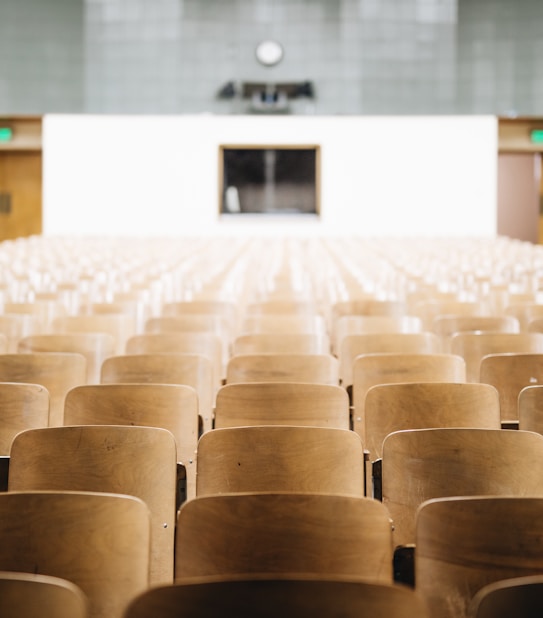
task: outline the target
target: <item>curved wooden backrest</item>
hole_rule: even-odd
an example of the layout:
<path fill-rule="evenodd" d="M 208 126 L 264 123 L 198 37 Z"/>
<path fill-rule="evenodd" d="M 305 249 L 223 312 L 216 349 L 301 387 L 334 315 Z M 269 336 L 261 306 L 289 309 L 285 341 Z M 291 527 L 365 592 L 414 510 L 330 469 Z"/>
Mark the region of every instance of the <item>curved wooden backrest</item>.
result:
<path fill-rule="evenodd" d="M 338 301 L 332 304 L 331 309 L 332 318 L 334 322 L 342 316 L 351 315 L 380 316 L 390 316 L 401 317 L 407 314 L 407 309 L 406 305 L 403 301 L 388 299 L 380 299 L 369 297 L 359 297 L 348 300 Z"/>
<path fill-rule="evenodd" d="M 59 352 L 78 353 L 84 356 L 87 362 L 87 384 L 97 384 L 100 380 L 100 371 L 102 363 L 105 359 L 115 354 L 115 340 L 110 333 L 87 333 L 43 334 L 26 337 L 19 341 L 17 353 Z"/>
<path fill-rule="evenodd" d="M 250 383 L 228 384 L 218 390 L 215 409 L 215 428 L 262 425 L 290 425 L 332 427 L 338 429 L 350 429 L 349 399 L 345 389 L 335 385 L 323 384 L 269 382 L 267 383 Z"/>
<path fill-rule="evenodd" d="M 528 323 L 526 328 L 527 332 L 543 333 L 543 317 L 537 317 L 539 318 L 534 318 L 530 319 Z"/>
<path fill-rule="evenodd" d="M 195 389 L 186 385 L 160 384 L 101 384 L 76 387 L 68 392 L 65 401 L 64 425 L 134 425 L 163 428 L 171 432 L 175 438 L 177 450 L 177 460 L 185 467 L 187 478 L 187 497 L 195 496 L 196 470 L 196 453 L 198 437 L 198 398 Z"/>
<path fill-rule="evenodd" d="M 242 354 L 232 357 L 228 362 L 226 372 L 226 383 L 269 382 L 300 382 L 338 385 L 339 381 L 338 368 L 338 360 L 330 354 L 323 354 L 269 353 L 267 354 Z"/>
<path fill-rule="evenodd" d="M 0 456 L 8 456 L 10 451 L 12 440 L 19 432 L 33 428 L 47 427 L 49 423 L 49 410 L 50 400 L 48 391 L 40 384 L 0 382 Z"/>
<path fill-rule="evenodd" d="M 353 384 L 353 367 L 356 357 L 361 355 L 390 353 L 403 354 L 432 354 L 441 353 L 441 344 L 437 335 L 429 332 L 422 332 L 418 333 L 396 333 L 348 335 L 343 338 L 339 352 L 339 364 L 340 380 L 343 386 L 347 387 Z"/>
<path fill-rule="evenodd" d="M 88 315 L 71 315 L 58 318 L 54 320 L 52 328 L 54 333 L 99 332 L 107 333 L 114 337 L 116 354 L 120 354 L 124 353 L 126 343 L 127 339 L 135 333 L 136 327 L 136 320 L 134 316 L 123 314 L 92 314 Z"/>
<path fill-rule="evenodd" d="M 380 354 L 366 354 L 355 358 L 352 366 L 353 382 L 352 386 L 353 418 L 353 428 L 362 438 L 365 443 L 365 433 L 364 413 L 366 396 L 371 387 L 381 384 L 386 384 L 412 382 L 465 382 L 466 374 L 465 361 L 459 356 L 450 354 L 388 353 Z"/>
<path fill-rule="evenodd" d="M 355 433 L 348 430 L 314 427 L 284 426 L 258 426 L 216 429 L 203 435 L 199 441 L 197 455 L 197 496 L 210 494 L 263 491 L 299 491 L 364 495 L 364 459 L 361 441 Z"/>
<path fill-rule="evenodd" d="M 412 333 L 423 332 L 422 321 L 418 316 L 400 315 L 344 315 L 337 319 L 335 325 L 334 352 L 337 354 L 341 347 L 341 343 L 344 337 L 348 335 L 363 334 L 403 333 Z"/>
<path fill-rule="evenodd" d="M 256 334 L 242 335 L 236 337 L 233 343 L 232 356 L 251 354 L 329 354 L 330 350 L 329 341 L 327 336 L 317 333 L 254 333 Z"/>
<path fill-rule="evenodd" d="M 271 314 L 298 315 L 306 316 L 318 314 L 318 307 L 315 302 L 308 300 L 304 300 L 268 299 L 270 300 L 255 301 L 247 304 L 244 311 L 245 315 L 252 315 L 256 314 L 260 315 Z"/>
<path fill-rule="evenodd" d="M 301 573 L 345 575 L 363 577 L 370 581 L 388 584 L 392 582 L 392 557 L 391 524 L 386 508 L 379 502 L 368 498 L 327 494 L 269 493 L 252 494 L 248 493 L 197 498 L 185 503 L 179 511 L 176 540 L 175 580 L 180 583 L 185 577 L 256 573 Z"/>
<path fill-rule="evenodd" d="M 209 618 L 220 615 L 229 616 L 252 616 L 262 618 L 313 618 L 317 615 L 321 618 L 359 618 L 366 615 L 375 618 L 426 618 L 428 614 L 424 603 L 416 592 L 408 588 L 395 585 L 370 583 L 361 579 L 333 576 L 279 575 L 260 576 L 197 578 L 188 582 L 153 589 L 141 594 L 129 607 L 124 618 Z"/>
<path fill-rule="evenodd" d="M 223 344 L 219 336 L 213 333 L 199 332 L 171 332 L 169 333 L 151 333 L 137 334 L 127 340 L 126 347 L 126 353 L 130 355 L 143 354 L 177 353 L 202 355 L 209 359 L 213 366 L 214 382 L 218 389 L 225 377 L 225 372 L 223 360 Z"/>
<path fill-rule="evenodd" d="M 427 602 L 431 615 L 443 618 L 465 618 L 472 598 L 481 588 L 493 582 L 507 578 L 539 574 L 543 572 L 543 497 L 504 497 L 488 496 L 441 499 L 428 501 L 421 506 L 417 516 L 415 576 L 417 590 Z M 524 614 L 515 612 L 516 617 Z"/>
<path fill-rule="evenodd" d="M 365 440 L 365 448 L 369 453 L 370 462 L 382 457 L 382 445 L 385 438 L 391 433 L 403 430 L 454 427 L 501 429 L 499 397 L 495 388 L 487 384 L 440 382 L 415 382 L 411 383 L 384 384 L 373 386 L 367 392 L 364 410 Z"/>
<path fill-rule="evenodd" d="M 513 616 L 521 616 L 525 618 L 539 618 L 543 613 L 543 575 L 529 576 L 499 580 L 485 586 L 476 593 L 469 607 L 468 614 L 470 618 L 509 618 Z"/>
<path fill-rule="evenodd" d="M 467 301 L 455 299 L 430 299 L 422 300 L 414 305 L 410 311 L 411 314 L 419 316 L 422 320 L 425 329 L 431 330 L 434 322 L 435 318 L 441 315 L 460 315 L 465 316 L 469 315 L 474 316 L 483 314 L 483 306 L 480 302 L 474 301 Z"/>
<path fill-rule="evenodd" d="M 43 352 L 45 353 L 12 354 L 0 355 L 0 382 L 13 382 L 38 384 L 46 388 L 50 396 L 49 421 L 49 426 L 59 426 L 63 424 L 64 401 L 66 394 L 71 388 L 85 384 L 87 380 L 87 362 L 83 355 L 76 353 Z"/>
<path fill-rule="evenodd" d="M 144 502 L 137 498 L 125 495 L 87 492 L 0 492 L 0 570 L 50 575 L 71 581 L 82 590 L 89 600 L 89 618 L 120 618 L 129 602 L 149 587 L 149 511 Z"/>
<path fill-rule="evenodd" d="M 502 422 L 511 421 L 518 421 L 519 417 L 518 404 L 519 393 L 525 387 L 537 384 L 543 384 L 543 354 L 503 353 L 505 354 L 493 354 L 482 357 L 480 365 L 480 382 L 493 385 L 499 393 L 501 416 Z"/>
<path fill-rule="evenodd" d="M 157 383 L 184 384 L 192 387 L 196 390 L 198 397 L 198 407 L 204 430 L 212 429 L 213 408 L 215 391 L 213 381 L 213 369 L 210 360 L 202 355 L 192 354 L 135 354 L 117 356 L 106 359 L 102 365 L 101 376 L 101 383 L 105 384 L 120 383 Z"/>
<path fill-rule="evenodd" d="M 39 298 L 37 294 L 32 302 L 6 302 L 3 306 L 3 314 L 25 314 L 33 316 L 37 318 L 36 325 L 42 333 L 49 330 L 54 319 L 61 317 L 67 314 L 66 306 L 56 298 Z"/>
<path fill-rule="evenodd" d="M 536 432 L 543 435 L 543 385 L 524 387 L 519 394 L 518 401 L 519 423 L 519 429 Z"/>
<path fill-rule="evenodd" d="M 512 302 L 504 308 L 504 313 L 511 316 L 515 317 L 518 321 L 520 325 L 521 331 L 525 332 L 527 331 L 532 320 L 543 318 L 543 304 L 533 302 L 533 300 L 529 300 L 524 302 Z"/>
<path fill-rule="evenodd" d="M 88 618 L 88 601 L 80 588 L 68 580 L 52 576 L 2 571 L 0 575 L 0 596 L 3 615 L 10 618 L 29 618 L 33 616 L 39 616 L 43 618 Z"/>
<path fill-rule="evenodd" d="M 491 354 L 512 353 L 527 353 L 536 354 L 543 353 L 543 333 L 464 333 L 455 333 L 451 338 L 451 353 L 461 355 L 466 362 L 466 376 L 468 382 L 480 382 L 480 368 L 483 357 Z"/>
<path fill-rule="evenodd" d="M 20 340 L 27 336 L 41 332 L 42 328 L 42 324 L 39 316 L 21 313 L 13 313 L 11 314 L 0 314 L 0 333 L 5 341 L 7 346 L 6 353 L 16 353 L 18 345 Z"/>
<path fill-rule="evenodd" d="M 151 550 L 150 583 L 171 583 L 173 576 L 173 553 L 176 501 L 176 461 L 175 442 L 171 432 L 158 428 L 127 426 L 94 426 L 90 425 L 29 430 L 19 434 L 12 443 L 8 487 L 9 491 L 61 490 L 120 493 L 136 496 L 145 502 L 151 513 Z"/>
<path fill-rule="evenodd" d="M 452 335 L 458 332 L 492 332 L 515 333 L 520 332 L 520 326 L 518 321 L 514 316 L 498 315 L 439 315 L 433 320 L 432 331 L 441 337 L 444 351 L 450 351 L 450 339 Z"/>
<path fill-rule="evenodd" d="M 540 471 L 543 467 L 543 436 L 532 432 L 469 428 L 439 428 L 395 432 L 387 436 L 383 443 L 382 488 L 383 502 L 387 507 L 394 522 L 394 538 L 397 545 L 413 543 L 415 539 L 415 518 L 417 509 L 424 500 L 449 496 L 487 495 L 524 495 L 543 496 L 543 488 Z"/>
<path fill-rule="evenodd" d="M 273 334 L 309 334 L 313 333 L 325 335 L 327 331 L 325 321 L 323 315 L 306 315 L 270 314 L 251 314 L 245 316 L 242 320 L 238 335 L 245 335 L 262 333 Z"/>
<path fill-rule="evenodd" d="M 196 314 L 189 313 L 180 315 L 161 316 L 149 318 L 146 322 L 143 330 L 148 333 L 189 332 L 206 332 L 214 334 L 220 337 L 224 347 L 224 352 L 226 355 L 232 336 L 231 327 L 227 320 L 223 315 L 217 314 Z"/>

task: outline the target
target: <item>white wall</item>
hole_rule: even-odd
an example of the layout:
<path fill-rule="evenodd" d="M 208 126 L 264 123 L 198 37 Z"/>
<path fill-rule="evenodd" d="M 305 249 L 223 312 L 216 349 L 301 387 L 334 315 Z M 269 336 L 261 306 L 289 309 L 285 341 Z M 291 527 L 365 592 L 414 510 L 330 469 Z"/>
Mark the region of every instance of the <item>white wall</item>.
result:
<path fill-rule="evenodd" d="M 464 116 L 460 117 L 246 116 L 89 116 L 49 115 L 44 118 L 44 235 L 147 235 L 160 236 L 248 232 L 340 234 L 358 234 L 368 236 L 482 236 L 496 235 L 497 122 L 494 117 Z M 218 148 L 219 144 L 319 144 L 321 148 L 321 213 L 319 218 L 248 216 L 234 221 L 219 217 Z"/>

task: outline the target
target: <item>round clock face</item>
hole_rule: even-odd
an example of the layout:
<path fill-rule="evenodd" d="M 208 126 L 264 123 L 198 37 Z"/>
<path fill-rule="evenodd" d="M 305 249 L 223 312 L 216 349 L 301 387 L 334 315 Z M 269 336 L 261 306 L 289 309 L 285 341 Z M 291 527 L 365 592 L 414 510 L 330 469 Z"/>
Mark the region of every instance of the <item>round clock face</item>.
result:
<path fill-rule="evenodd" d="M 283 56 L 283 48 L 278 42 L 271 40 L 267 40 L 260 42 L 256 49 L 256 56 L 258 61 L 262 64 L 268 66 L 272 66 L 280 62 Z"/>

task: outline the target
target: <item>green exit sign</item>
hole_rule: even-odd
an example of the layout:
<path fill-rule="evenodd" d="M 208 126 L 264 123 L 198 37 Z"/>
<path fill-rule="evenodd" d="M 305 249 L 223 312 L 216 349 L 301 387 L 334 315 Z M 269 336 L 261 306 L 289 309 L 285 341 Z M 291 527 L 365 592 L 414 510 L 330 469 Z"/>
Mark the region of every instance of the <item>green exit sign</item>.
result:
<path fill-rule="evenodd" d="M 13 130 L 9 127 L 4 127 L 0 126 L 0 143 L 3 142 L 8 142 L 12 140 L 13 136 Z"/>
<path fill-rule="evenodd" d="M 541 144 L 543 144 L 543 129 L 533 129 L 535 130 L 531 130 L 530 136 L 532 143 Z"/>

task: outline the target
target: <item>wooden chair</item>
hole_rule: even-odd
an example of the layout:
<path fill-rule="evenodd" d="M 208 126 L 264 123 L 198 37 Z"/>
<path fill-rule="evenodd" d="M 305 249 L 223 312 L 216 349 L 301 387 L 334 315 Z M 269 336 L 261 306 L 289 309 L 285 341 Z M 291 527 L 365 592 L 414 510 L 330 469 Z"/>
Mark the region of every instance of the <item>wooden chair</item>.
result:
<path fill-rule="evenodd" d="M 543 317 L 538 317 L 540 318 L 534 318 L 530 319 L 528 323 L 526 328 L 527 332 L 542 333 L 543 333 Z"/>
<path fill-rule="evenodd" d="M 520 326 L 518 320 L 512 316 L 500 315 L 496 316 L 492 315 L 438 315 L 433 321 L 432 330 L 441 338 L 444 351 L 450 351 L 451 338 L 454 333 L 461 332 L 491 332 L 514 333 L 520 332 Z"/>
<path fill-rule="evenodd" d="M 199 441 L 197 455 L 197 496 L 224 493 L 267 491 L 295 491 L 351 494 L 364 496 L 364 455 L 359 436 L 348 430 L 314 427 L 288 426 L 256 426 L 216 429 L 203 435 Z"/>
<path fill-rule="evenodd" d="M 147 333 L 135 335 L 128 340 L 126 346 L 126 353 L 130 355 L 139 354 L 155 354 L 170 353 L 197 354 L 207 357 L 212 364 L 216 389 L 221 386 L 226 376 L 225 365 L 223 361 L 223 343 L 217 334 L 202 332 L 173 332 L 171 333 Z"/>
<path fill-rule="evenodd" d="M 519 429 L 528 431 L 532 431 L 543 435 L 543 385 L 538 385 L 534 386 L 528 386 L 522 389 L 519 394 L 518 402 Z"/>
<path fill-rule="evenodd" d="M 384 316 L 401 317 L 407 315 L 407 308 L 405 303 L 401 300 L 389 299 L 380 299 L 371 297 L 359 297 L 348 300 L 337 301 L 332 303 L 331 310 L 332 321 L 335 323 L 340 317 L 349 315 L 368 316 Z"/>
<path fill-rule="evenodd" d="M 151 584 L 169 583 L 173 582 L 173 559 L 176 504 L 176 454 L 174 438 L 170 432 L 158 428 L 127 426 L 93 426 L 89 425 L 28 430 L 17 435 L 12 444 L 10 461 L 8 491 L 36 491 L 40 490 L 105 492 L 126 494 L 138 497 L 148 506 L 151 517 L 151 538 L 150 579 Z"/>
<path fill-rule="evenodd" d="M 285 299 L 269 299 L 267 300 L 255 301 L 247 304 L 244 311 L 245 315 L 264 315 L 269 314 L 297 315 L 306 316 L 315 315 L 319 313 L 318 307 L 315 302 L 309 300 Z"/>
<path fill-rule="evenodd" d="M 480 382 L 493 385 L 498 391 L 500 399 L 501 419 L 504 426 L 518 424 L 519 415 L 518 408 L 518 401 L 521 390 L 525 387 L 538 384 L 543 384 L 543 354 L 523 354 L 506 353 L 502 354 L 493 354 L 482 357 L 480 365 Z"/>
<path fill-rule="evenodd" d="M 68 392 L 65 400 L 64 425 L 133 425 L 163 428 L 171 432 L 175 438 L 177 450 L 177 461 L 184 467 L 186 474 L 186 497 L 191 498 L 195 496 L 196 473 L 196 453 L 199 427 L 198 398 L 195 389 L 186 385 L 160 384 L 102 384 L 76 387 Z"/>
<path fill-rule="evenodd" d="M 270 383 L 247 383 L 227 384 L 218 391 L 216 400 L 214 425 L 215 429 L 244 426 L 267 425 L 288 425 L 329 427 L 339 429 L 350 429 L 349 399 L 346 391 L 337 385 L 323 384 L 268 382 Z"/>
<path fill-rule="evenodd" d="M 8 352 L 8 341 L 7 337 L 4 333 L 0 332 L 0 354 L 4 354 Z"/>
<path fill-rule="evenodd" d="M 2 604 L 2 615 L 11 618 L 29 618 L 33 616 L 39 616 L 43 618 L 88 618 L 88 600 L 79 587 L 68 580 L 52 576 L 2 571 L 0 575 L 0 596 Z"/>
<path fill-rule="evenodd" d="M 144 502 L 137 498 L 125 495 L 88 492 L 41 492 L 11 492 L 0 494 L 0 570 L 51 576 L 69 580 L 81 589 L 89 601 L 89 618 L 121 618 L 128 603 L 149 587 L 149 512 Z"/>
<path fill-rule="evenodd" d="M 188 315 L 217 315 L 222 317 L 229 331 L 229 339 L 231 340 L 238 329 L 239 319 L 240 319 L 238 306 L 233 302 L 216 299 L 195 299 L 188 301 L 169 301 L 163 304 L 161 311 L 162 317 L 170 317 Z"/>
<path fill-rule="evenodd" d="M 543 318 L 543 305 L 535 302 L 532 300 L 528 300 L 524 302 L 511 302 L 504 307 L 504 314 L 514 317 L 519 323 L 521 332 L 528 332 L 531 322 Z"/>
<path fill-rule="evenodd" d="M 267 354 L 330 354 L 330 349 L 328 337 L 321 334 L 313 333 L 283 333 L 279 334 L 261 333 L 237 336 L 233 343 L 232 356 L 242 355 Z"/>
<path fill-rule="evenodd" d="M 466 377 L 468 382 L 480 382 L 480 368 L 483 357 L 491 354 L 514 353 L 538 354 L 543 353 L 543 333 L 470 333 L 464 332 L 454 334 L 451 339 L 451 352 L 463 357 L 466 363 Z"/>
<path fill-rule="evenodd" d="M 417 509 L 425 500 L 458 495 L 543 495 L 543 488 L 540 477 L 540 470 L 543 465 L 543 436 L 531 432 L 470 428 L 436 428 L 402 431 L 390 434 L 385 438 L 383 445 L 382 478 L 382 496 L 394 522 L 394 537 L 396 546 L 415 542 L 415 517 Z"/>
<path fill-rule="evenodd" d="M 290 334 L 301 333 L 299 334 L 310 333 L 324 334 L 327 332 L 324 318 L 321 314 L 310 315 L 270 314 L 251 314 L 247 315 L 242 319 L 239 334 L 274 333 L 278 334 L 283 333 Z"/>
<path fill-rule="evenodd" d="M 260 573 L 272 574 L 293 573 L 362 577 L 371 582 L 392 584 L 392 558 L 391 523 L 385 507 L 377 501 L 362 497 L 339 495 L 303 493 L 246 493 L 240 494 L 205 496 L 186 502 L 179 511 L 176 539 L 175 581 L 179 583 L 190 577 Z"/>
<path fill-rule="evenodd" d="M 423 504 L 418 512 L 416 534 L 416 589 L 426 602 L 432 616 L 443 618 L 467 618 L 470 603 L 475 594 L 485 586 L 501 579 L 541 574 L 543 570 L 543 497 L 477 496 L 431 500 Z M 514 616 L 526 615 L 515 611 Z"/>
<path fill-rule="evenodd" d="M 143 593 L 131 603 L 124 618 L 211 618 L 219 615 L 230 616 L 251 616 L 257 618 L 275 618 L 280 615 L 284 618 L 333 618 L 339 616 L 346 618 L 359 618 L 363 616 L 386 618 L 426 618 L 428 614 L 425 605 L 416 592 L 405 587 L 395 585 L 370 583 L 362 579 L 344 577 L 276 574 L 267 576 L 217 577 L 198 578 L 189 582 L 156 588 Z"/>
<path fill-rule="evenodd" d="M 49 393 L 44 387 L 38 384 L 1 382 L 0 387 L 0 456 L 9 456 L 12 440 L 18 433 L 27 429 L 47 427 L 49 423 Z"/>
<path fill-rule="evenodd" d="M 162 316 L 149 318 L 145 323 L 144 332 L 149 333 L 208 333 L 216 335 L 221 341 L 223 361 L 225 364 L 230 355 L 230 347 L 233 335 L 231 327 L 227 320 L 222 315 L 208 314 L 183 314 L 185 315 Z"/>
<path fill-rule="evenodd" d="M 301 382 L 334 385 L 339 385 L 338 363 L 337 359 L 329 354 L 266 353 L 268 354 L 242 354 L 231 358 L 228 362 L 226 370 L 226 384 L 254 382 Z"/>
<path fill-rule="evenodd" d="M 212 425 L 214 398 L 213 372 L 211 362 L 205 356 L 193 354 L 137 354 L 116 356 L 106 359 L 102 365 L 101 376 L 101 383 L 105 384 L 120 383 L 149 383 L 184 384 L 194 388 L 198 396 L 198 408 L 204 432 L 211 429 Z"/>
<path fill-rule="evenodd" d="M 0 382 L 10 382 L 40 384 L 48 391 L 50 397 L 49 420 L 49 426 L 59 426 L 63 425 L 64 400 L 67 392 L 73 387 L 85 384 L 87 380 L 87 368 L 85 356 L 75 353 L 62 353 L 49 352 L 45 353 L 13 354 L 0 355 Z"/>
<path fill-rule="evenodd" d="M 343 338 L 339 352 L 339 369 L 340 381 L 344 388 L 350 387 L 353 383 L 353 365 L 357 356 L 368 354 L 394 353 L 399 354 L 432 354 L 441 353 L 441 345 L 438 337 L 434 333 L 426 332 L 419 333 L 397 333 L 350 335 Z"/>
<path fill-rule="evenodd" d="M 521 616 L 525 618 L 539 618 L 543 613 L 543 574 L 500 580 L 485 586 L 475 594 L 468 609 L 468 617 L 473 618 L 509 618 L 513 616 Z"/>
<path fill-rule="evenodd" d="M 341 343 L 344 337 L 349 335 L 366 334 L 401 333 L 415 333 L 422 332 L 422 321 L 418 316 L 396 315 L 344 315 L 337 319 L 335 325 L 335 333 L 333 350 L 336 355 L 341 348 Z"/>
<path fill-rule="evenodd" d="M 130 315 L 120 314 L 92 314 L 88 315 L 70 315 L 55 319 L 52 328 L 52 332 L 61 334 L 72 333 L 87 333 L 92 332 L 96 333 L 100 332 L 110 334 L 115 339 L 115 348 L 116 354 L 123 354 L 125 349 L 127 339 L 135 334 L 136 326 L 136 322 L 134 317 Z"/>
<path fill-rule="evenodd" d="M 7 345 L 7 349 L 6 353 L 16 353 L 18 345 L 20 340 L 27 336 L 41 332 L 42 326 L 39 317 L 30 314 L 16 313 L 11 314 L 0 314 L 0 334 Z"/>
<path fill-rule="evenodd" d="M 94 333 L 43 334 L 26 337 L 19 341 L 17 353 L 59 352 L 79 353 L 85 357 L 87 362 L 87 384 L 97 384 L 100 380 L 100 371 L 102 363 L 105 359 L 115 354 L 115 339 L 108 333 Z"/>
<path fill-rule="evenodd" d="M 500 429 L 500 410 L 498 393 L 495 388 L 487 384 L 458 383 L 450 382 L 414 382 L 410 383 L 382 384 L 371 387 L 366 394 L 364 411 L 365 441 L 364 445 L 369 454 L 369 460 L 374 461 L 382 457 L 382 445 L 385 438 L 391 433 L 402 430 L 453 427 Z"/>
<path fill-rule="evenodd" d="M 32 316 L 35 319 L 36 329 L 42 332 L 48 332 L 54 319 L 61 317 L 67 314 L 67 310 L 64 304 L 55 298 L 46 299 L 42 298 L 36 298 L 31 302 L 8 302 L 4 303 L 3 310 L 3 314 L 20 314 Z"/>
<path fill-rule="evenodd" d="M 352 391 L 353 413 L 353 428 L 361 437 L 365 444 L 366 439 L 365 430 L 365 402 L 368 391 L 371 387 L 381 384 L 403 383 L 410 382 L 451 382 L 460 383 L 465 382 L 466 377 L 464 360 L 459 356 L 450 354 L 385 353 L 361 355 L 353 361 L 353 378 Z"/>
<path fill-rule="evenodd" d="M 472 316 L 483 315 L 483 305 L 476 301 L 452 299 L 425 299 L 415 304 L 410 311 L 411 314 L 420 317 L 423 323 L 424 329 L 431 331 L 433 326 L 434 320 L 439 316 L 443 315 Z"/>

